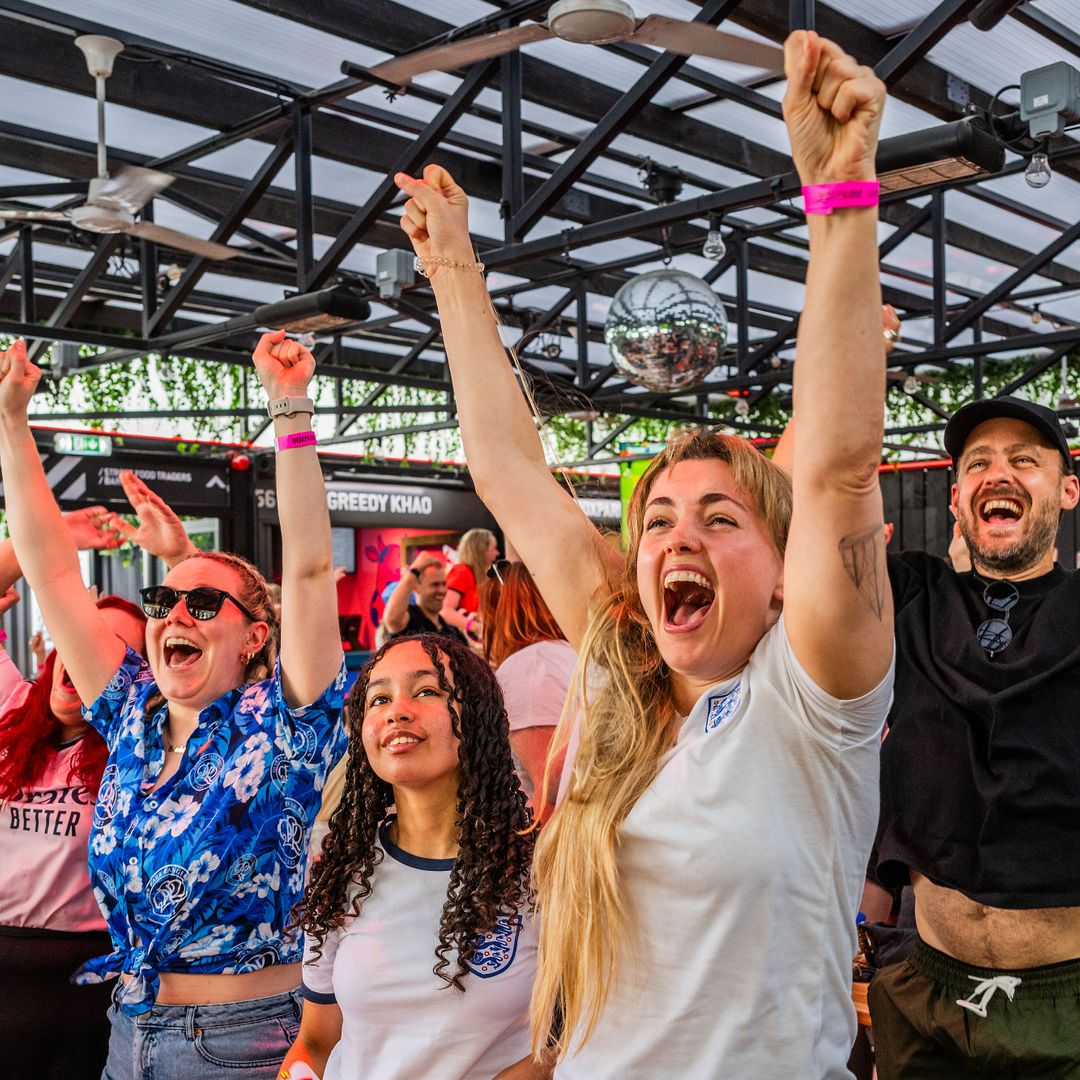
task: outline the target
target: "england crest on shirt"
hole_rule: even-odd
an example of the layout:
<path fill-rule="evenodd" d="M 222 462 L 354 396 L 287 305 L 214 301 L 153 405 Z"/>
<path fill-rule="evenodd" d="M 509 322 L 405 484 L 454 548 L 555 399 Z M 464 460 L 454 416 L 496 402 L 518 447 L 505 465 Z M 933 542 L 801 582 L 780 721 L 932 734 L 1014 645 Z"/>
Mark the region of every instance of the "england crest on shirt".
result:
<path fill-rule="evenodd" d="M 726 693 L 710 697 L 704 728 L 705 734 L 710 732 L 735 713 L 741 701 L 742 688 L 741 683 Z"/>
<path fill-rule="evenodd" d="M 482 978 L 492 977 L 508 969 L 515 958 L 522 922 L 521 915 L 507 916 L 499 916 L 494 930 L 475 939 L 475 950 L 472 957 L 467 961 L 467 966 L 472 973 Z"/>

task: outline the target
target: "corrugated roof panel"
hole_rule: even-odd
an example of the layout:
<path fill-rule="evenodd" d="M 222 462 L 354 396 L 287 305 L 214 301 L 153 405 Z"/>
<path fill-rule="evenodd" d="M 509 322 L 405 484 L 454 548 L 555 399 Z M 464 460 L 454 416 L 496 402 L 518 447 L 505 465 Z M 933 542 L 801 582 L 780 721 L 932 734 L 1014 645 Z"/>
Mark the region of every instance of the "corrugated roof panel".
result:
<path fill-rule="evenodd" d="M 6 122 L 71 137 L 93 143 L 96 139 L 97 125 L 95 99 L 42 85 L 0 76 L 0 98 L 4 103 L 3 117 Z M 106 135 L 109 146 L 151 156 L 164 155 L 205 138 L 213 133 L 210 129 L 165 117 L 156 116 L 110 102 L 106 107 Z"/>
<path fill-rule="evenodd" d="M 231 0 L 184 0 L 183 4 L 134 3 L 130 0 L 44 0 L 43 7 L 112 27 L 122 40 L 126 34 L 144 37 L 192 53 L 224 60 L 249 70 L 271 74 L 309 86 L 325 85 L 340 79 L 340 62 L 347 59 L 366 66 L 386 58 L 387 54 Z M 72 63 L 82 63 L 82 58 L 72 45 Z M 116 63 L 132 62 L 120 57 Z"/>
<path fill-rule="evenodd" d="M 908 28 L 911 24 L 922 20 L 937 7 L 939 0 L 830 0 L 829 6 L 851 17 L 872 27 L 881 33 L 891 35 Z"/>
<path fill-rule="evenodd" d="M 1014 19 L 1006 18 L 988 32 L 979 31 L 968 22 L 955 28 L 928 53 L 928 59 L 949 71 L 990 93 L 994 93 L 1005 85 L 1018 82 L 1022 73 L 1061 60 L 1075 64 L 1076 56 Z M 1069 25 L 1076 26 L 1075 4 Z"/>
<path fill-rule="evenodd" d="M 953 191 L 948 193 L 944 201 L 947 219 L 975 228 L 986 235 L 1033 250 L 1038 250 L 1055 239 L 1059 234 L 1058 230 L 1027 220 L 1020 222 L 1014 213 L 986 203 L 960 191 Z"/>

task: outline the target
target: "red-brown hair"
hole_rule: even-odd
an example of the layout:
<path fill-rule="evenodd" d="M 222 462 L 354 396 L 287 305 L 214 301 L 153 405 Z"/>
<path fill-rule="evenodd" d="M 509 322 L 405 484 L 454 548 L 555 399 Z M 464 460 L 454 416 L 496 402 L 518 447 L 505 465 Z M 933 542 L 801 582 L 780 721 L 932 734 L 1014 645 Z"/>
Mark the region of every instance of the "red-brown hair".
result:
<path fill-rule="evenodd" d="M 483 610 L 485 645 L 489 663 L 495 669 L 508 657 L 525 647 L 540 641 L 565 640 L 565 636 L 535 585 L 527 568 L 520 562 L 514 562 L 501 569 L 503 584 L 497 591 L 489 585 L 485 590 L 486 603 Z"/>
<path fill-rule="evenodd" d="M 0 717 L 0 800 L 10 800 L 29 788 L 41 777 L 58 748 L 57 721 L 50 708 L 49 702 L 56 661 L 56 651 L 51 650 L 41 671 L 33 682 L 23 704 Z M 72 776 L 96 793 L 108 756 L 108 747 L 99 734 L 91 728 L 82 739 L 72 759 Z M 144 623 L 146 617 L 137 606 L 120 597 L 109 595 L 98 600 L 98 608 L 120 610 Z"/>

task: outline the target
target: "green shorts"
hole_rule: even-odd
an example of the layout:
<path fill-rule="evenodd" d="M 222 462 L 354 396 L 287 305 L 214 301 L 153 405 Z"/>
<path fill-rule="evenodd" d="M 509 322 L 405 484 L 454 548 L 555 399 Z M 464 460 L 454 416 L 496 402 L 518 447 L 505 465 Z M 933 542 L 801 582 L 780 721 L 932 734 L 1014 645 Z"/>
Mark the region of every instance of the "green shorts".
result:
<path fill-rule="evenodd" d="M 919 940 L 910 958 L 882 969 L 870 983 L 869 1002 L 879 1080 L 957 1080 L 974 1077 L 983 1080 L 1080 1080 L 1080 959 L 1041 967 L 1004 971 L 974 967 L 961 963 Z"/>

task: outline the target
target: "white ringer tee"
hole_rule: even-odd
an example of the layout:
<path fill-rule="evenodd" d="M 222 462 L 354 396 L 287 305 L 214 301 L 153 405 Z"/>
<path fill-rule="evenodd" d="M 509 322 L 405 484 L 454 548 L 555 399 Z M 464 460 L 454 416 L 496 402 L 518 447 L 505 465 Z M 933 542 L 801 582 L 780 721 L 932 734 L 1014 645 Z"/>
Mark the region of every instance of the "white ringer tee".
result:
<path fill-rule="evenodd" d="M 382 831 L 378 842 L 386 854 L 373 875 L 371 895 L 363 902 L 361 913 L 327 938 L 320 959 L 314 962 L 310 935 L 306 943 L 302 995 L 318 1004 L 338 1003 L 343 1015 L 342 1037 L 329 1060 L 322 1080 L 414 1080 L 437 1077 L 458 1080 L 491 1080 L 500 1070 L 530 1054 L 527 1009 L 536 967 L 535 921 L 529 916 L 503 918 L 464 980 L 464 994 L 433 975 L 439 923 L 454 860 L 430 860 L 411 855 L 394 845 Z M 452 955 L 448 975 L 456 971 L 456 957 Z"/>

